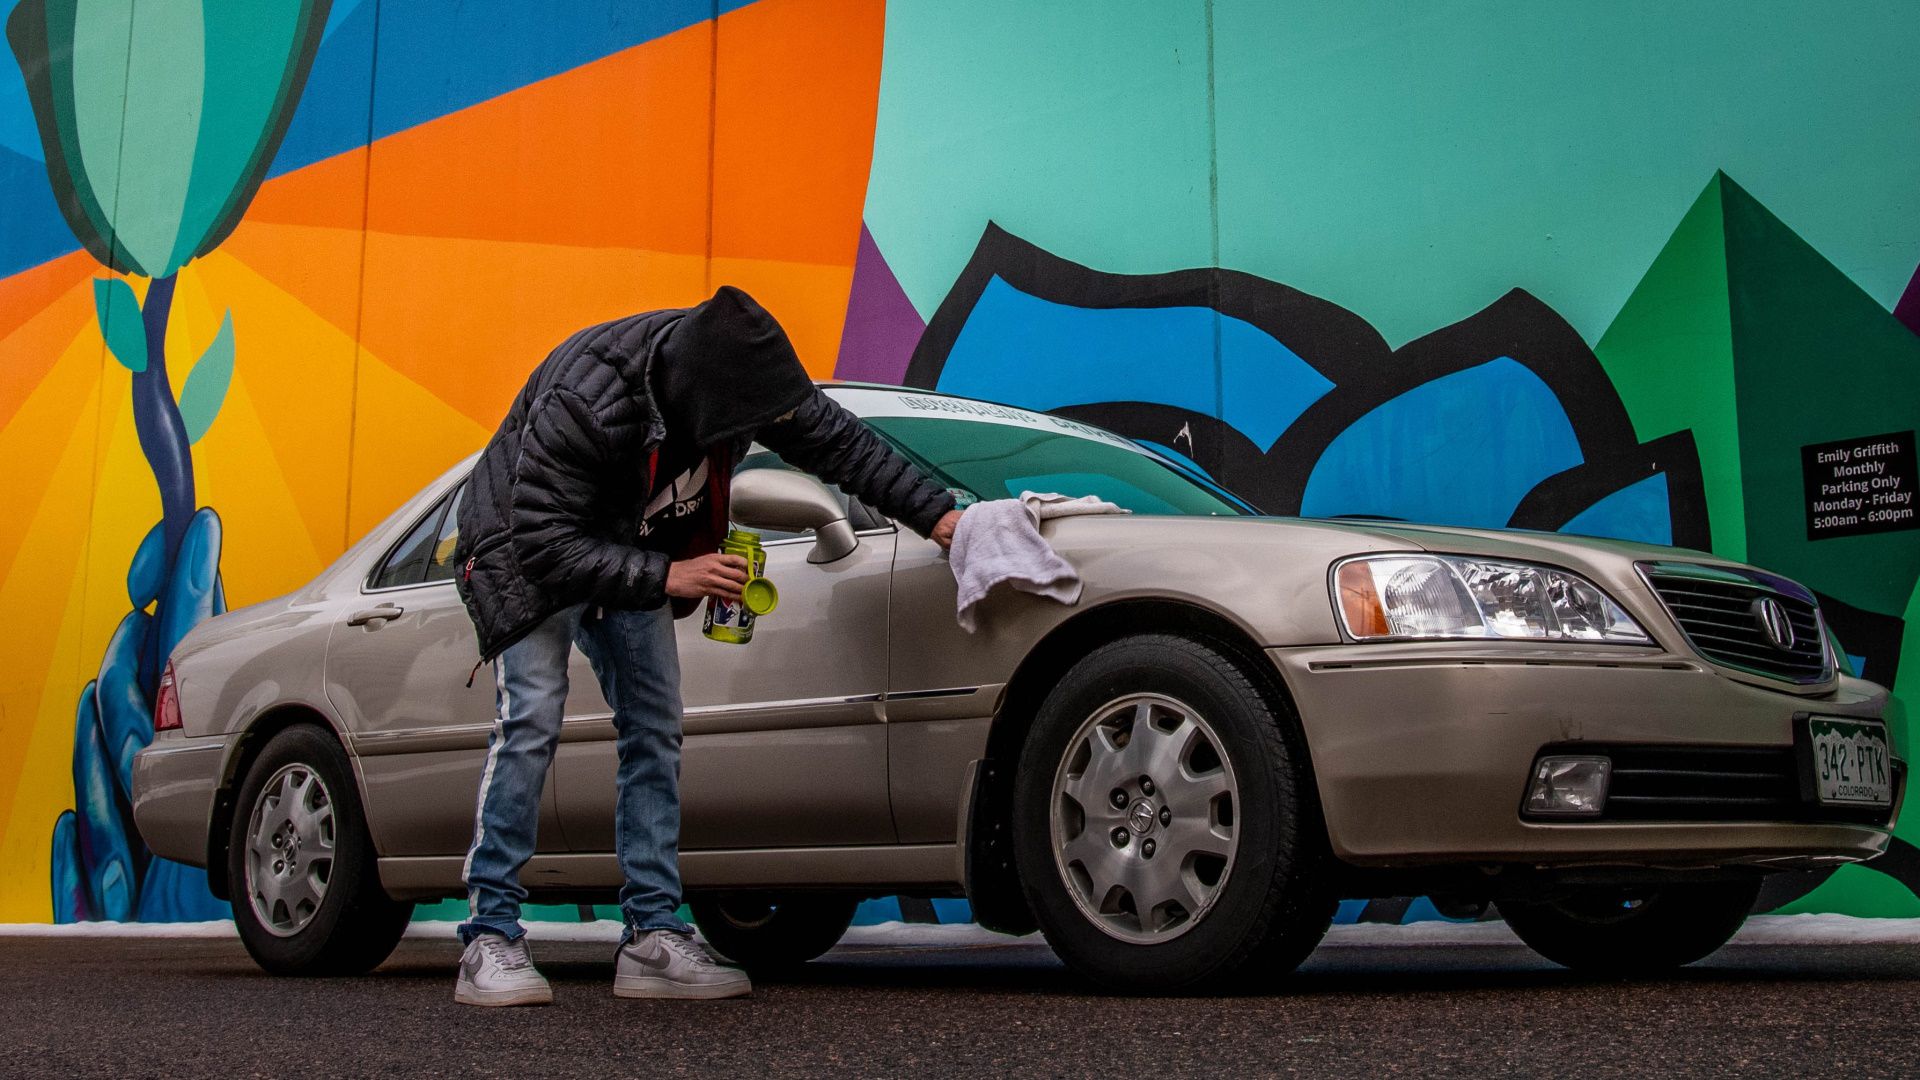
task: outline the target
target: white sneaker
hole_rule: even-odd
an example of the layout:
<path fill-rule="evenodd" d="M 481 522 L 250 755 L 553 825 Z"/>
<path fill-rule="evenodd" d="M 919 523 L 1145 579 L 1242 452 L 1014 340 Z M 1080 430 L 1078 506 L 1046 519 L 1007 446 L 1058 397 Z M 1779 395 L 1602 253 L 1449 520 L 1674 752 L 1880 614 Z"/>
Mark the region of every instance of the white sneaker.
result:
<path fill-rule="evenodd" d="M 751 992 L 751 982 L 743 970 L 718 963 L 689 933 L 666 930 L 631 933 L 617 954 L 614 992 L 617 997 L 661 999 L 712 999 L 744 996 Z"/>
<path fill-rule="evenodd" d="M 534 967 L 526 937 L 511 942 L 501 934 L 483 932 L 477 934 L 465 949 L 460 962 L 455 999 L 460 1004 L 486 1006 L 545 1005 L 553 1001 L 550 984 Z"/>

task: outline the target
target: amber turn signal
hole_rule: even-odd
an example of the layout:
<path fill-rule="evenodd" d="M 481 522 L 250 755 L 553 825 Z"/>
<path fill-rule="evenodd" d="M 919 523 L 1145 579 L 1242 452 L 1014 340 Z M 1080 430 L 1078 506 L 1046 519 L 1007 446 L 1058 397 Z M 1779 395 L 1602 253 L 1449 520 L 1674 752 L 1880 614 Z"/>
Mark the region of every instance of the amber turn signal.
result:
<path fill-rule="evenodd" d="M 1384 608 L 1376 587 L 1371 567 L 1363 561 L 1351 561 L 1338 567 L 1336 584 L 1343 615 L 1349 632 L 1355 639 L 1363 639 L 1390 636 L 1391 630 Z"/>

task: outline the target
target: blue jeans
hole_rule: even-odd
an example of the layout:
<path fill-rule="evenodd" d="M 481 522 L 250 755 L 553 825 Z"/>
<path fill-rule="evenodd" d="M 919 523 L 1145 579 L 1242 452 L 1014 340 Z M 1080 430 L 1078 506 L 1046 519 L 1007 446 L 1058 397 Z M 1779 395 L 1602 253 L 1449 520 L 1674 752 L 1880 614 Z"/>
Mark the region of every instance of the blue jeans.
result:
<path fill-rule="evenodd" d="M 619 903 L 630 930 L 689 929 L 676 913 L 682 900 L 677 851 L 680 817 L 678 786 L 682 719 L 677 648 L 670 609 L 604 612 L 578 605 L 555 614 L 495 660 L 497 711 L 478 797 L 474 840 L 462 876 L 469 890 L 470 918 L 458 929 L 463 942 L 484 929 L 516 940 L 525 933 L 518 916 L 527 893 L 517 877 L 535 848 L 542 787 L 558 741 L 569 685 L 570 648 L 576 641 L 591 664 L 613 714 L 617 740 L 616 849 L 624 880 Z"/>

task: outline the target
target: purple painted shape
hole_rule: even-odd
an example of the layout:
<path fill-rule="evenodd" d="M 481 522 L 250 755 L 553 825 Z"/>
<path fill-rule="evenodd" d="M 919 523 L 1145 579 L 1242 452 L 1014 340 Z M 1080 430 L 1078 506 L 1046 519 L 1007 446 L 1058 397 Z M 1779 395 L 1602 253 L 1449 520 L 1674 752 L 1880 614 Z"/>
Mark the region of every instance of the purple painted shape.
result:
<path fill-rule="evenodd" d="M 1914 276 L 1910 281 L 1902 296 L 1893 309 L 1894 316 L 1916 334 L 1920 334 L 1920 268 L 1917 268 Z"/>
<path fill-rule="evenodd" d="M 912 353 L 926 326 L 887 264 L 864 222 L 835 374 L 838 379 L 898 384 L 904 377 Z"/>

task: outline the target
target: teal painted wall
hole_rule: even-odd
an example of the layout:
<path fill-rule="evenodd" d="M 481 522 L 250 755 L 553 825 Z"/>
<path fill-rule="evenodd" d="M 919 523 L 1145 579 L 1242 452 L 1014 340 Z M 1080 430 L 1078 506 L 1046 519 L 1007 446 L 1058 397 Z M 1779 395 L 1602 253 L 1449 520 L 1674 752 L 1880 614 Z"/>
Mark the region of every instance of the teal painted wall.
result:
<path fill-rule="evenodd" d="M 1218 205 L 1218 264 L 1275 279 L 1360 312 L 1396 346 L 1521 286 L 1547 302 L 1595 342 L 1715 170 L 1734 176 L 1883 306 L 1892 305 L 1920 262 L 1920 102 L 1910 74 L 1920 58 L 1920 20 L 1910 2 L 1593 2 L 1275 3 L 1268 0 L 1060 2 L 897 0 L 890 5 L 867 223 L 919 313 L 931 316 L 989 218 L 1047 250 L 1114 273 L 1213 265 L 1212 208 Z"/>

